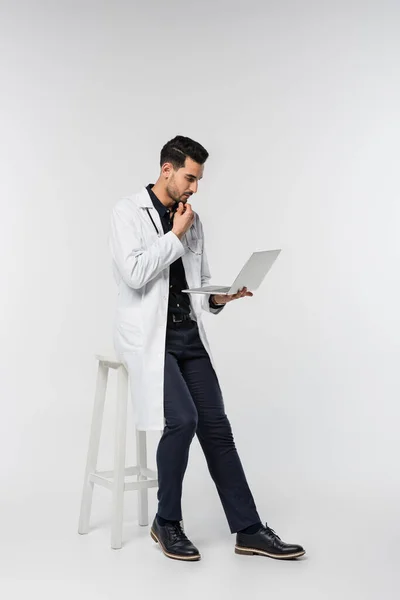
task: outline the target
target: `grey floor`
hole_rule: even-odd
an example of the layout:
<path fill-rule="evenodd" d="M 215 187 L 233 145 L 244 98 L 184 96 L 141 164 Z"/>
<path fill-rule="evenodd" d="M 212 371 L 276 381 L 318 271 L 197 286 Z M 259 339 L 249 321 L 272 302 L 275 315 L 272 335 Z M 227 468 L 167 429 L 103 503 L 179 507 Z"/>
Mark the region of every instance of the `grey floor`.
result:
<path fill-rule="evenodd" d="M 106 490 L 96 487 L 90 533 L 84 537 L 77 534 L 79 493 L 54 491 L 45 496 L 27 491 L 1 503 L 2 521 L 0 544 L 0 591 L 6 599 L 37 595 L 41 598 L 110 598 L 123 593 L 132 598 L 154 597 L 171 598 L 238 597 L 248 596 L 283 599 L 304 598 L 311 600 L 346 598 L 365 600 L 398 599 L 400 595 L 398 568 L 396 562 L 399 543 L 396 505 L 391 499 L 367 493 L 347 499 L 313 493 L 294 502 L 289 497 L 276 504 L 268 517 L 269 523 L 285 541 L 301 543 L 308 551 L 304 558 L 294 561 L 279 561 L 262 557 L 239 556 L 234 553 L 234 537 L 230 533 L 216 499 L 203 499 L 196 512 L 193 498 L 188 504 L 185 517 L 185 531 L 202 552 L 202 560 L 196 563 L 186 563 L 167 559 L 150 537 L 148 527 L 138 527 L 136 519 L 135 492 L 127 492 L 125 502 L 124 545 L 121 550 L 111 550 L 109 524 L 110 496 Z M 150 510 L 152 515 L 156 505 L 155 489 L 150 494 Z"/>

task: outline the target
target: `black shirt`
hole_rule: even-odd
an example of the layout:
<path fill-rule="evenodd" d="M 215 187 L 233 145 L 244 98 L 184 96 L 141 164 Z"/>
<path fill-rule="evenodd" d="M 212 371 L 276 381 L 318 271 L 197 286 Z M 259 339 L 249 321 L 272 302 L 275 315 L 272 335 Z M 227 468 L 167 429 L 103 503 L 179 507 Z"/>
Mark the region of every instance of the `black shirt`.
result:
<path fill-rule="evenodd" d="M 183 263 L 181 257 L 170 265 L 170 281 L 169 290 L 168 313 L 177 315 L 190 314 L 190 299 L 189 294 L 180 291 L 188 288 Z M 164 234 L 168 233 L 173 228 L 172 213 L 168 208 L 164 206 L 151 189 L 154 184 L 149 184 L 146 188 L 154 205 L 160 216 Z"/>
<path fill-rule="evenodd" d="M 189 294 L 182 292 L 182 289 L 187 289 L 188 285 L 186 279 L 182 258 L 180 257 L 170 265 L 170 278 L 168 308 L 168 313 L 177 315 L 190 314 L 190 299 Z M 172 218 L 172 211 L 163 205 L 152 190 L 153 184 L 149 183 L 146 187 L 155 208 L 159 213 L 164 233 L 165 234 L 172 230 L 173 225 Z M 215 306 L 210 295 L 209 302 L 211 308 Z"/>

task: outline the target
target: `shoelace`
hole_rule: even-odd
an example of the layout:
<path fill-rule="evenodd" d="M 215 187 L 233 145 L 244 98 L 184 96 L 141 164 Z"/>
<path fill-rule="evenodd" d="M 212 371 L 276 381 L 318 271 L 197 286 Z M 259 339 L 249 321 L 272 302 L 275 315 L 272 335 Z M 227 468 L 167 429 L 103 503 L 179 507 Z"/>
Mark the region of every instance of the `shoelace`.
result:
<path fill-rule="evenodd" d="M 269 527 L 267 523 L 266 524 L 265 530 L 266 529 L 268 533 L 270 533 L 276 537 L 277 538 L 281 540 L 281 539 L 272 528 Z"/>
<path fill-rule="evenodd" d="M 184 532 L 182 528 L 180 521 L 179 523 L 174 523 L 169 524 L 171 542 L 174 542 L 178 540 L 187 539 L 187 537 Z"/>

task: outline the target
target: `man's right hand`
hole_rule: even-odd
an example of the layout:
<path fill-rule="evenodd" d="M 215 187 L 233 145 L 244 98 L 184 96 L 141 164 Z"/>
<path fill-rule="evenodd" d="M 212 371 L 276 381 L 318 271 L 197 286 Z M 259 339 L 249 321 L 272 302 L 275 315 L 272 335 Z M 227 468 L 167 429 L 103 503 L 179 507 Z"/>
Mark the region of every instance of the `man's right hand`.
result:
<path fill-rule="evenodd" d="M 172 231 L 176 234 L 180 240 L 186 232 L 190 227 L 194 220 L 194 213 L 190 204 L 188 203 L 179 202 L 178 208 L 174 214 Z"/>

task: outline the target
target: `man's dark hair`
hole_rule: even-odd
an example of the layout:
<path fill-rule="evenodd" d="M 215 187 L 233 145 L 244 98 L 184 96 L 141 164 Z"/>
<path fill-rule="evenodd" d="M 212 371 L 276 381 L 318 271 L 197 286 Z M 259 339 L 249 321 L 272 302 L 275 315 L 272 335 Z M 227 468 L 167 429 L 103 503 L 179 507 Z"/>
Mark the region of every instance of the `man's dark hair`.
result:
<path fill-rule="evenodd" d="M 171 162 L 175 170 L 177 170 L 185 165 L 186 156 L 199 164 L 203 165 L 209 155 L 205 148 L 197 142 L 187 137 L 178 135 L 174 138 L 165 144 L 161 151 L 160 158 L 160 168 L 166 162 Z"/>

